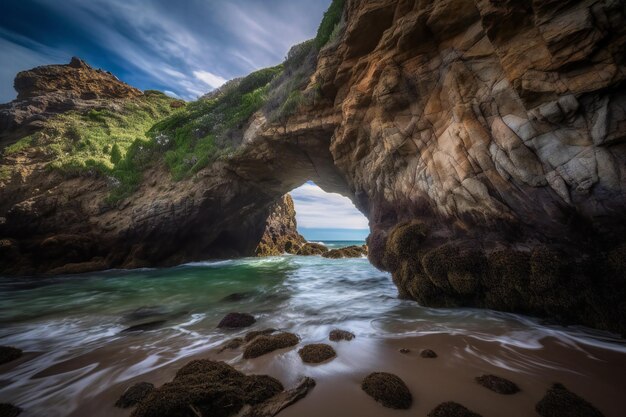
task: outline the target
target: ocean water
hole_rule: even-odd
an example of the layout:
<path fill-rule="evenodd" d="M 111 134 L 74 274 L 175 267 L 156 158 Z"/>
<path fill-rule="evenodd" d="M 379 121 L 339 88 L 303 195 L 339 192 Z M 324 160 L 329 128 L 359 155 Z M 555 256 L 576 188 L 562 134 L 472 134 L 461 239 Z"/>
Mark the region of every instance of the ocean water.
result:
<path fill-rule="evenodd" d="M 534 318 L 477 309 L 429 309 L 411 301 L 399 299 L 389 274 L 376 269 L 365 259 L 331 259 L 285 255 L 277 257 L 198 262 L 167 269 L 118 270 L 52 278 L 0 278 L 0 344 L 19 347 L 27 353 L 21 360 L 0 367 L 0 402 L 11 402 L 24 408 L 24 416 L 113 415 L 128 415 L 109 407 L 113 398 L 131 382 L 145 379 L 162 380 L 187 360 L 213 350 L 230 338 L 246 332 L 217 330 L 216 325 L 225 314 L 235 311 L 252 313 L 257 319 L 255 329 L 272 327 L 297 333 L 304 343 L 324 341 L 332 328 L 345 328 L 356 334 L 363 352 L 375 353 L 368 343 L 417 337 L 446 337 L 455 339 L 440 339 L 441 350 L 462 339 L 468 345 L 457 354 L 501 369 L 540 376 L 560 369 L 567 376 L 573 372 L 590 378 L 622 381 L 626 355 L 626 343 L 615 335 L 583 328 L 547 325 Z M 559 354 L 564 358 L 571 353 L 586 360 L 575 360 L 581 368 L 572 370 L 570 362 L 559 363 Z M 541 359 L 550 344 L 555 344 L 560 352 L 556 359 Z M 329 248 L 364 242 L 326 242 Z M 607 364 L 604 355 L 619 360 L 618 364 Z M 599 362 L 610 366 L 608 371 L 594 368 Z M 241 357 L 228 357 L 235 364 L 241 364 Z M 478 345 L 493 346 L 495 350 L 477 349 Z M 615 365 L 615 375 L 604 375 Z M 618 386 L 613 394 L 626 391 Z M 377 355 L 363 361 L 376 361 Z"/>

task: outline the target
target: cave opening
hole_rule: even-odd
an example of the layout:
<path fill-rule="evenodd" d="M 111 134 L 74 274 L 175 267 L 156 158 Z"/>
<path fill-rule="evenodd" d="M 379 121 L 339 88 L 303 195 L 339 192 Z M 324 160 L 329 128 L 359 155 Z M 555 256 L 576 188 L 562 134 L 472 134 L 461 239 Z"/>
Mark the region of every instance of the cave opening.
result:
<path fill-rule="evenodd" d="M 290 192 L 295 208 L 297 227 L 298 232 L 308 241 L 315 242 L 364 242 L 369 233 L 368 220 L 355 206 L 349 198 L 341 194 L 325 191 L 312 181 L 308 181 Z"/>

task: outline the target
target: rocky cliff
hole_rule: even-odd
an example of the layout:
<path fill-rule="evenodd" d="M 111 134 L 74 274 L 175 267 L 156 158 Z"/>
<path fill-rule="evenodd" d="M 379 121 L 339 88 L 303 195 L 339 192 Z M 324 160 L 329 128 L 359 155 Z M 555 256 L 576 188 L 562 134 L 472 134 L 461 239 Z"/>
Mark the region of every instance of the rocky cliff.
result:
<path fill-rule="evenodd" d="M 104 178 L 79 176 L 3 204 L 1 229 L 3 257 L 2 269 L 12 273 L 81 270 L 115 266 L 167 265 L 194 259 L 254 254 L 273 203 L 306 180 L 349 197 L 370 220 L 369 257 L 374 265 L 390 271 L 401 295 L 431 306 L 474 306 L 539 315 L 626 333 L 625 209 L 626 185 L 625 3 L 619 1 L 409 0 L 348 0 L 333 33 L 312 49 L 293 50 L 277 78 L 244 91 L 252 97 L 269 97 L 262 108 L 244 121 L 223 124 L 222 118 L 204 132 L 186 112 L 165 123 L 177 127 L 152 138 L 168 143 L 190 125 L 200 132 L 187 152 L 202 150 L 197 141 L 210 137 L 211 145 L 229 140 L 235 150 L 201 165 L 189 156 L 189 176 L 175 182 L 157 157 L 146 168 L 132 195 L 111 203 L 102 191 L 112 187 Z M 223 114 L 229 101 L 211 97 L 193 116 Z M 22 185 L 30 190 L 28 178 L 21 178 Z M 248 77 L 232 88 L 250 84 Z M 284 93 L 285 85 L 298 86 Z"/>
<path fill-rule="evenodd" d="M 297 230 L 296 213 L 293 200 L 288 193 L 271 207 L 270 214 L 267 219 L 262 237 L 255 251 L 257 256 L 274 256 L 281 255 L 285 253 L 296 254 L 303 245 L 307 243 L 303 236 L 299 234 Z"/>

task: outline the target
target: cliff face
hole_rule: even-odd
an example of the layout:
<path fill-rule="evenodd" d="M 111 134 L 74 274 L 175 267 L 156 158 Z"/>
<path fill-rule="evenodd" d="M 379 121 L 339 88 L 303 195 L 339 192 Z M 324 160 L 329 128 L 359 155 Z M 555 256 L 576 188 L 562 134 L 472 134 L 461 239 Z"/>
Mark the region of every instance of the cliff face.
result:
<path fill-rule="evenodd" d="M 288 193 L 271 207 L 270 214 L 266 221 L 265 228 L 263 235 L 255 251 L 257 256 L 277 256 L 286 253 L 296 254 L 307 241 L 297 232 L 296 213 L 293 200 Z"/>
<path fill-rule="evenodd" d="M 43 127 L 45 120 L 53 115 L 73 110 L 86 110 L 90 108 L 112 106 L 112 100 L 133 98 L 142 95 L 141 91 L 120 81 L 110 73 L 91 68 L 88 64 L 78 58 L 74 57 L 69 64 L 44 66 L 21 72 L 15 78 L 14 87 L 18 94 L 17 99 L 8 104 L 0 105 L 0 142 L 9 142 Z"/>
<path fill-rule="evenodd" d="M 108 188 L 105 180 L 79 178 L 81 186 L 65 181 L 6 207 L 0 230 L 2 249 L 18 261 L 1 263 L 4 271 L 14 273 L 77 271 L 116 266 L 168 265 L 195 259 L 254 254 L 272 205 L 286 193 L 310 179 L 326 190 L 347 195 L 370 220 L 369 257 L 373 264 L 391 272 L 401 295 L 431 306 L 475 306 L 540 315 L 626 333 L 625 209 L 626 205 L 626 95 L 624 91 L 626 30 L 623 1 L 532 1 L 447 0 L 425 1 L 392 0 L 346 1 L 343 30 L 319 52 L 316 68 L 303 94 L 310 98 L 285 120 L 272 123 L 259 111 L 243 127 L 242 143 L 237 152 L 198 171 L 193 178 L 175 183 L 158 163 L 149 168 L 134 195 L 111 207 L 96 190 Z"/>

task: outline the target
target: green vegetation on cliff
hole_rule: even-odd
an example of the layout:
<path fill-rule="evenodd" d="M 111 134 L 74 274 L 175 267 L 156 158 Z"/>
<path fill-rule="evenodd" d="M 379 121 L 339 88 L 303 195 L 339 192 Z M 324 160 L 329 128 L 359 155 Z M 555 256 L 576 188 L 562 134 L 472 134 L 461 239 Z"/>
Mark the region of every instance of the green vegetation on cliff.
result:
<path fill-rule="evenodd" d="M 320 23 L 315 40 L 315 45 L 318 50 L 325 46 L 335 35 L 336 37 L 341 27 L 342 18 L 345 4 L 345 0 L 333 0 L 331 4 L 325 13 L 321 23 Z"/>

